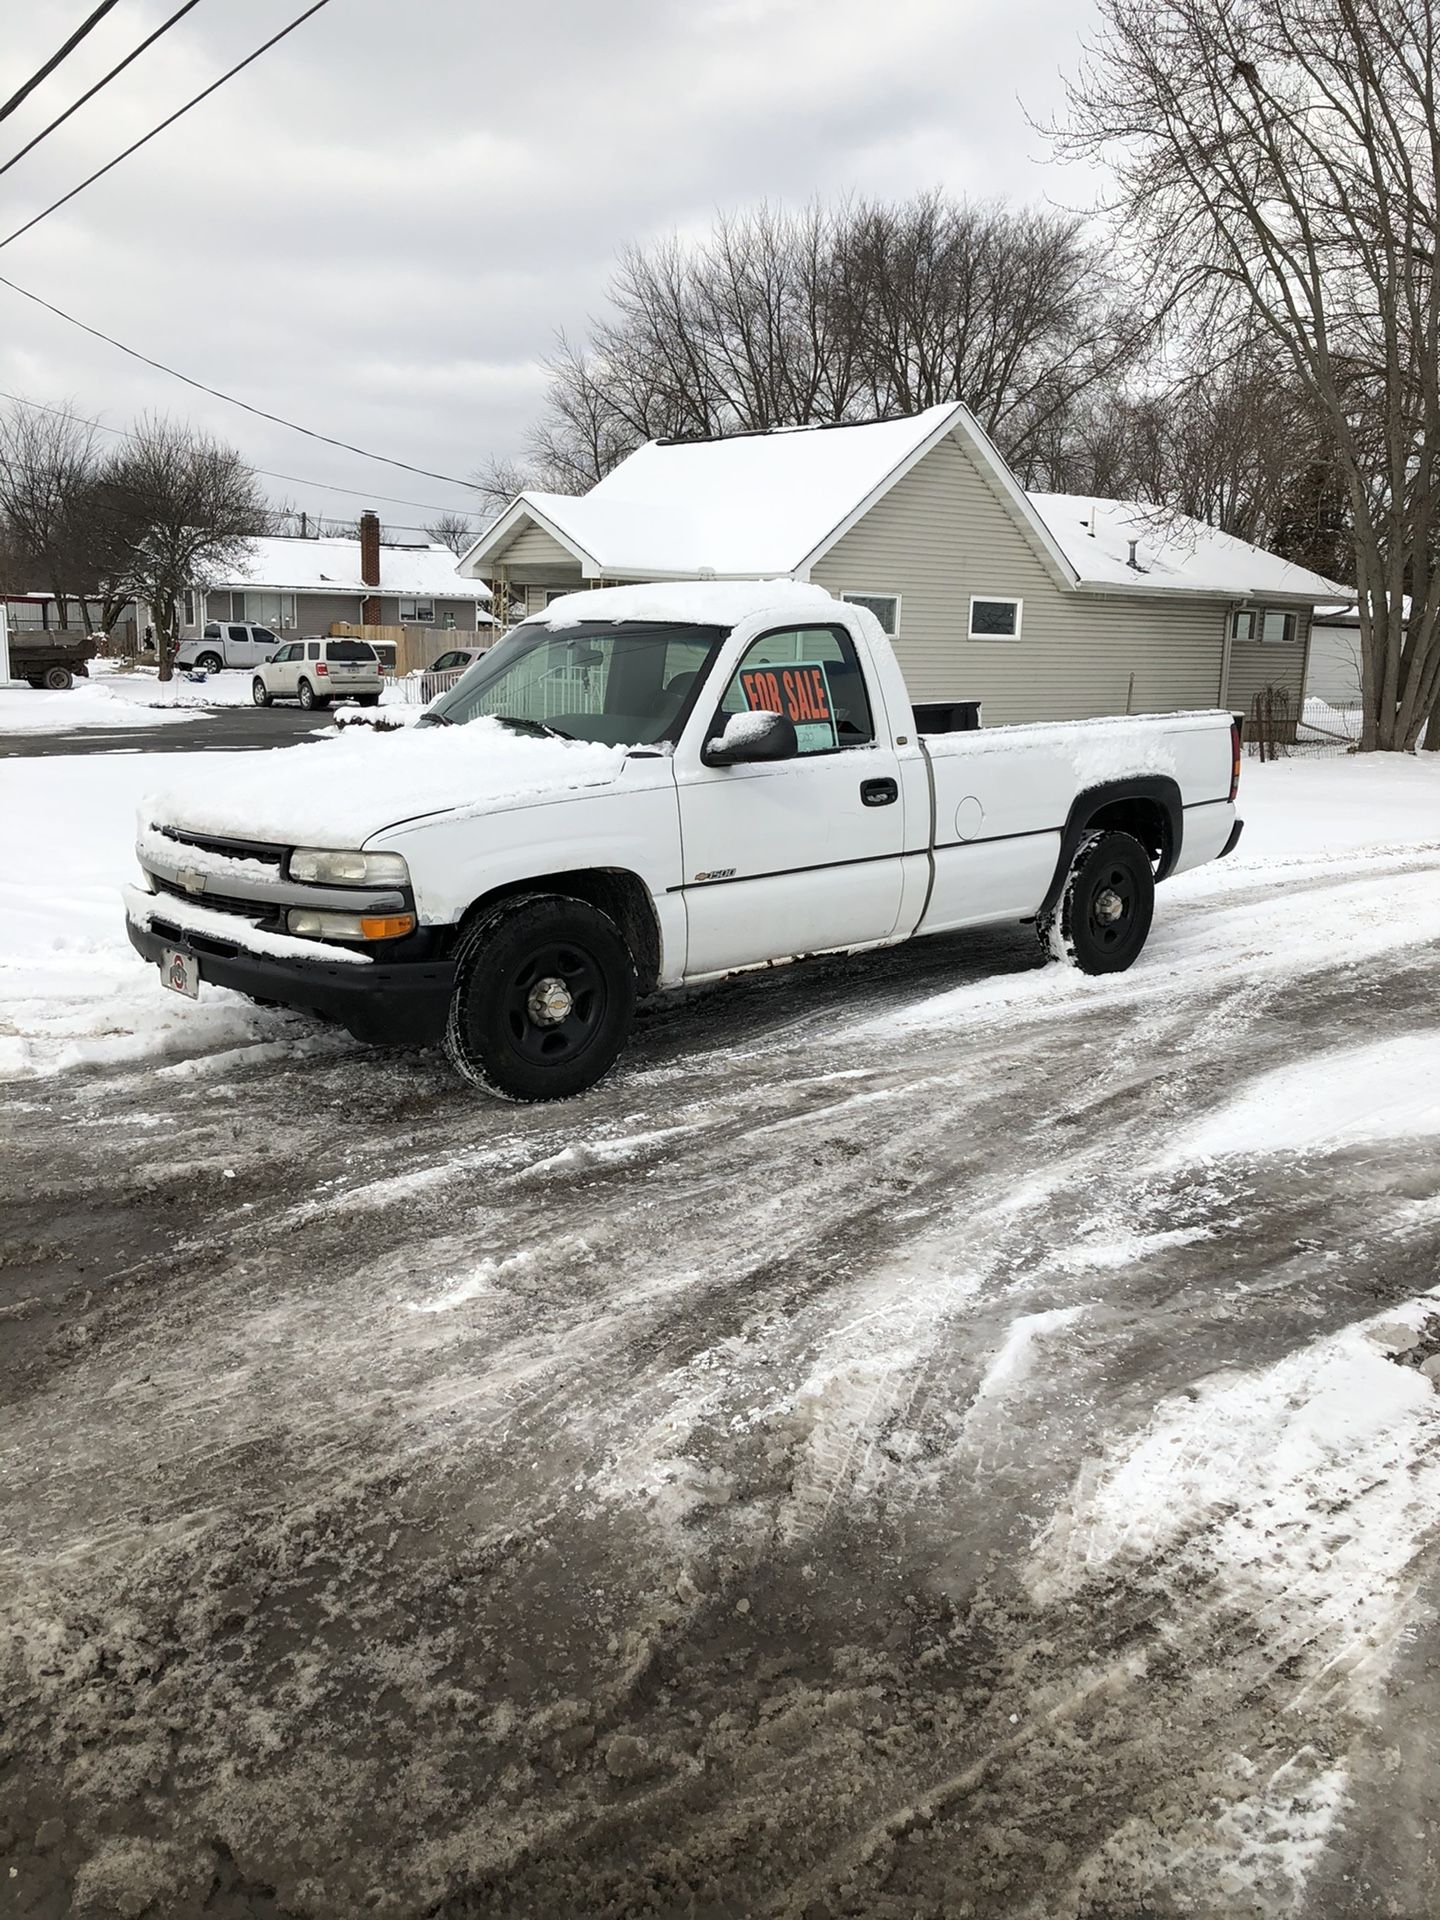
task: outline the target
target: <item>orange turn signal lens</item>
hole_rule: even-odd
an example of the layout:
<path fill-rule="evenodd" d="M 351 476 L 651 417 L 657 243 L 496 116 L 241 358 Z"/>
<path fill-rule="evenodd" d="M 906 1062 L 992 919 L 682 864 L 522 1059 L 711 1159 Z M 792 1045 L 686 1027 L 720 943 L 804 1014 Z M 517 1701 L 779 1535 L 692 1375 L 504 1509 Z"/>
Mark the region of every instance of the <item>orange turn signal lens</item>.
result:
<path fill-rule="evenodd" d="M 361 937 L 367 940 L 377 940 L 401 937 L 412 932 L 416 923 L 412 913 L 388 916 L 360 916 Z"/>

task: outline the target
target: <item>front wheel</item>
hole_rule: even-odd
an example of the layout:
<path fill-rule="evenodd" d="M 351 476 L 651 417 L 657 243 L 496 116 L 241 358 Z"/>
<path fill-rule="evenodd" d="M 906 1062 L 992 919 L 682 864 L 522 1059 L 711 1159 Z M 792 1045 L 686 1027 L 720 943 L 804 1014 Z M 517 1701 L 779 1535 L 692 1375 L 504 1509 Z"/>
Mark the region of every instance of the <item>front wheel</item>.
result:
<path fill-rule="evenodd" d="M 252 682 L 252 701 L 258 707 L 268 707 L 271 702 L 271 696 L 264 682 L 260 677 L 256 676 Z"/>
<path fill-rule="evenodd" d="M 61 665 L 52 665 L 46 669 L 43 675 L 43 685 L 46 690 L 68 690 L 73 684 L 73 677 L 69 668 Z"/>
<path fill-rule="evenodd" d="M 506 900 L 480 915 L 461 935 L 445 1047 L 453 1066 L 472 1083 L 511 1101 L 530 1102 L 568 1098 L 588 1089 L 608 1071 L 622 1049 L 632 1026 L 637 987 L 634 960 L 616 924 L 596 907 L 568 896 L 529 894 Z"/>
<path fill-rule="evenodd" d="M 1068 872 L 1057 909 L 1037 925 L 1042 939 L 1056 958 L 1066 959 L 1086 973 L 1101 974 L 1128 970 L 1145 946 L 1153 916 L 1155 879 L 1149 856 L 1139 840 L 1121 831 L 1094 831 L 1083 836 Z"/>

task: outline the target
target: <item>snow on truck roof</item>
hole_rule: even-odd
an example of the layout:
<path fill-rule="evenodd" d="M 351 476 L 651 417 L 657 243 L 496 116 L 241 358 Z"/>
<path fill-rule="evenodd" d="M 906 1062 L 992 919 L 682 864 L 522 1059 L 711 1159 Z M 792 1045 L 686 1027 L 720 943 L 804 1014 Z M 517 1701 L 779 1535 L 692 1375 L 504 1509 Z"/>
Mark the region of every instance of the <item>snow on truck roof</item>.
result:
<path fill-rule="evenodd" d="M 564 626 L 586 621 L 656 621 L 732 627 L 753 616 L 774 613 L 782 617 L 813 618 L 833 612 L 836 603 L 823 588 L 787 579 L 760 581 L 737 580 L 681 582 L 606 588 L 577 592 L 552 601 L 543 613 L 531 619 L 552 626 Z"/>

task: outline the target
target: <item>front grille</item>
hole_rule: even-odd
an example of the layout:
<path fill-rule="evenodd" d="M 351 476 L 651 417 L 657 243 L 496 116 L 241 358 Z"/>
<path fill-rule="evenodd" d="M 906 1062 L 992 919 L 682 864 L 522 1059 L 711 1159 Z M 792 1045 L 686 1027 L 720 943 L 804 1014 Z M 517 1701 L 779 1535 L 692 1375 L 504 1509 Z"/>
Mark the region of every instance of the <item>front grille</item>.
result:
<path fill-rule="evenodd" d="M 162 875 L 150 871 L 149 877 L 152 885 L 159 893 L 216 911 L 230 913 L 245 917 L 252 925 L 262 925 L 266 919 L 278 920 L 279 909 L 267 908 L 263 903 L 207 890 L 200 893 L 193 893 Z"/>
<path fill-rule="evenodd" d="M 274 866 L 278 870 L 282 866 L 287 848 L 274 844 L 196 833 L 158 823 L 153 830 L 164 837 L 180 844 L 197 848 L 224 856 L 245 858 Z"/>

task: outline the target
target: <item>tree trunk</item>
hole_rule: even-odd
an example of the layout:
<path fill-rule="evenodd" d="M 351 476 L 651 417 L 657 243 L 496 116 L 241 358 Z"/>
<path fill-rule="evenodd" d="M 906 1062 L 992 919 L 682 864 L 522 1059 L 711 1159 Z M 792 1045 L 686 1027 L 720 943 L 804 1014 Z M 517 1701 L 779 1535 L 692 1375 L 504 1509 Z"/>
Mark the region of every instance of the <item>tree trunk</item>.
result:
<path fill-rule="evenodd" d="M 178 643 L 175 598 L 164 594 L 153 608 L 155 629 L 159 682 L 167 683 L 173 678 L 173 662 Z"/>

